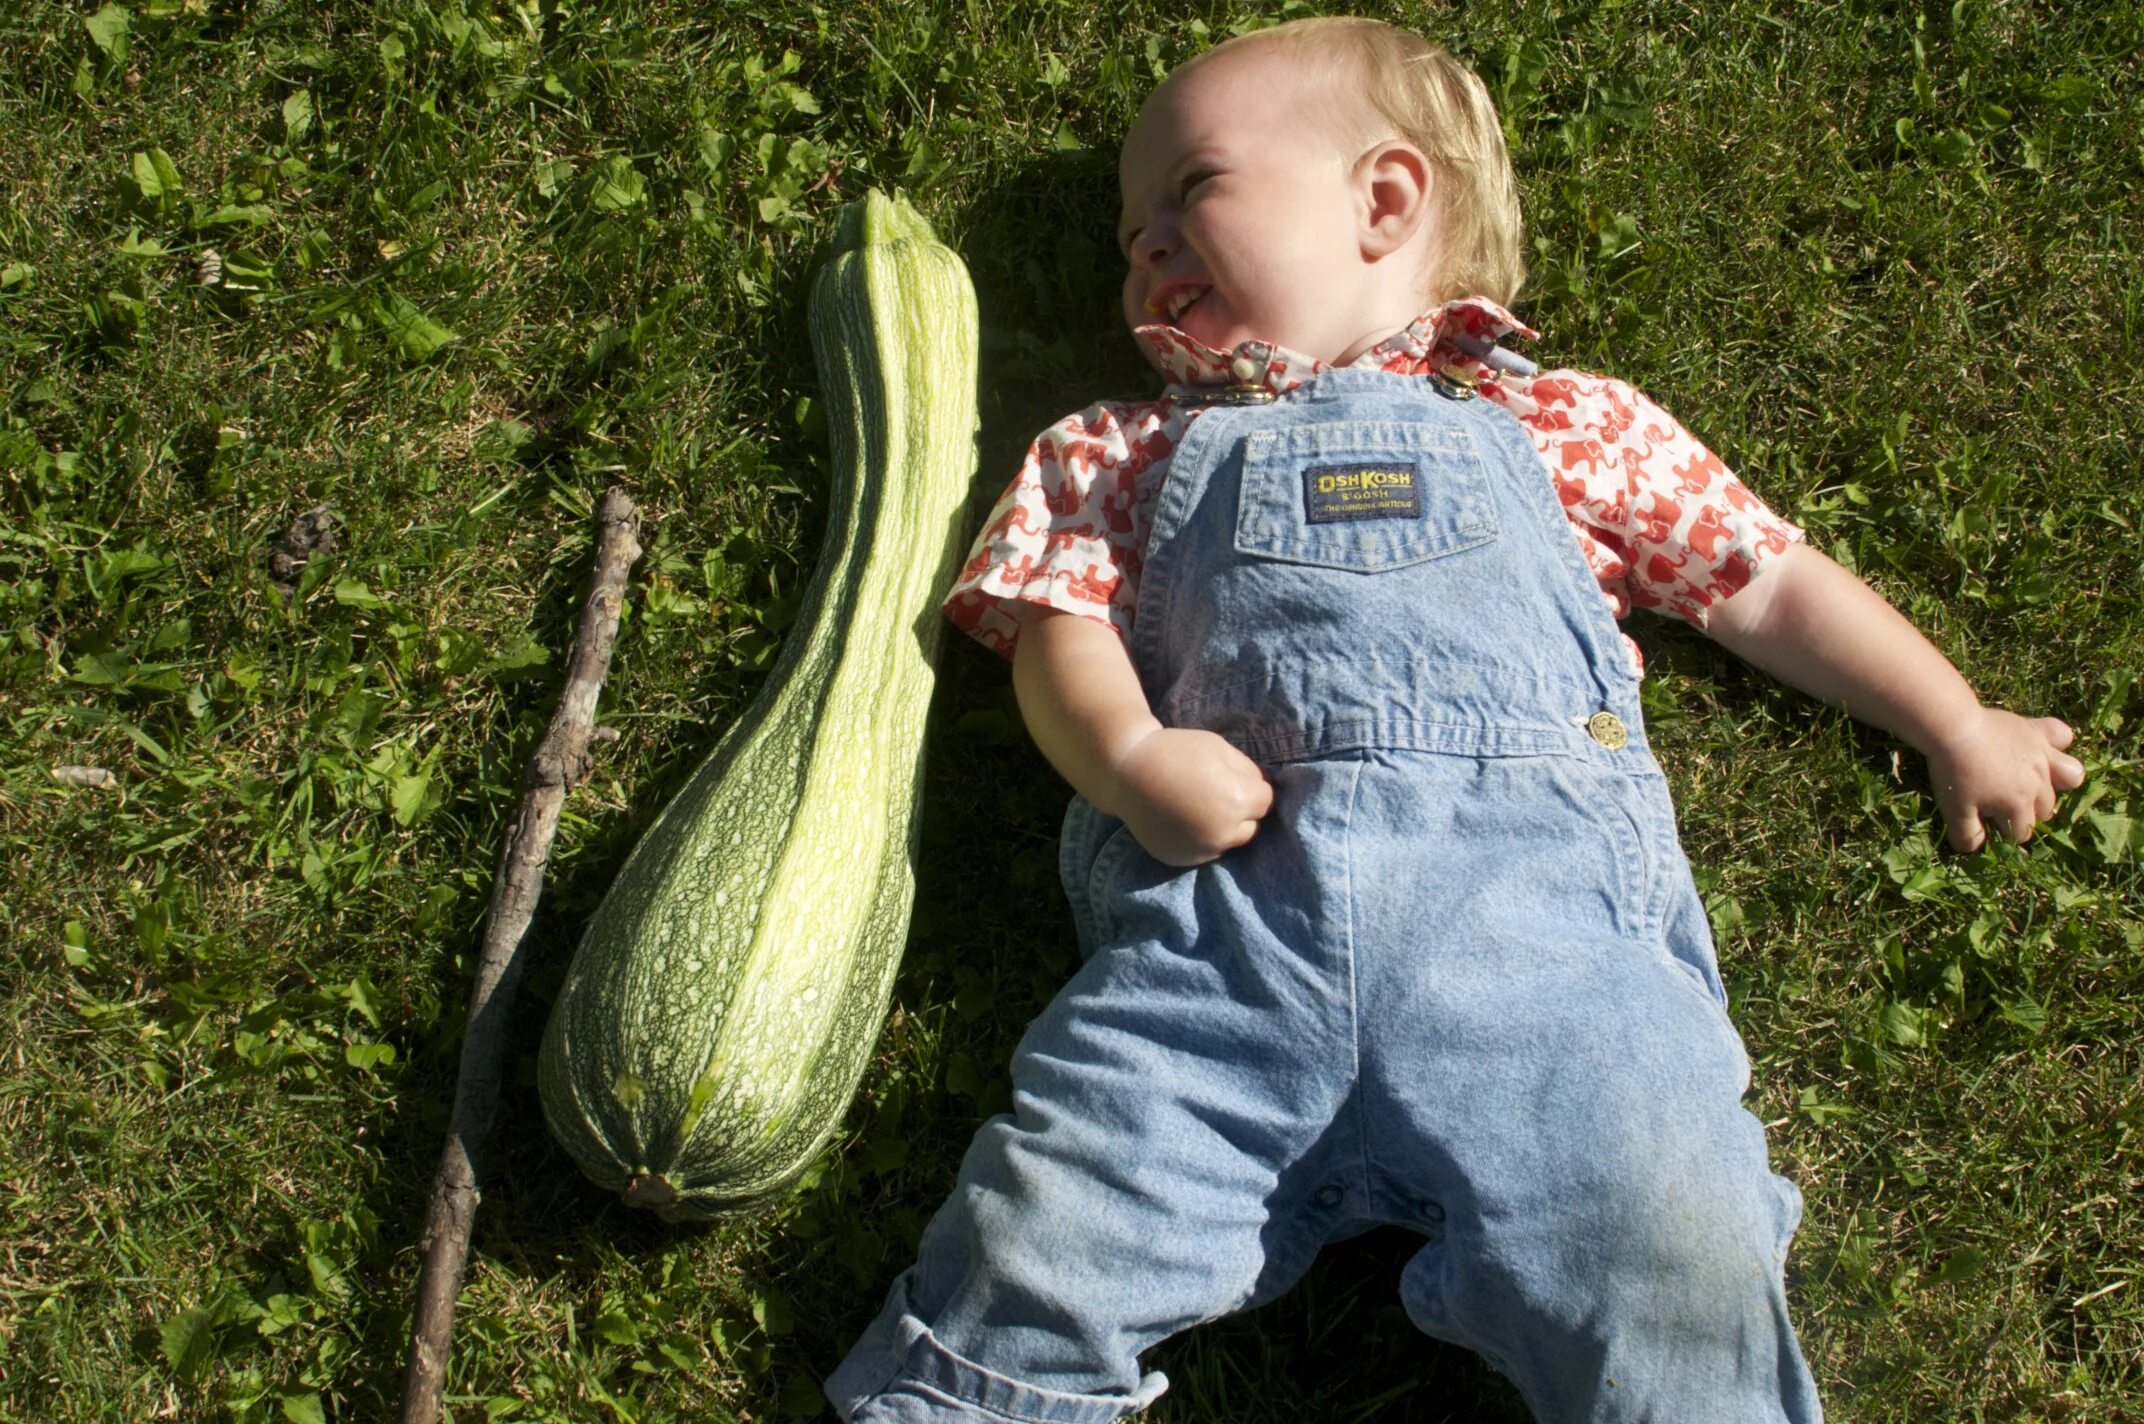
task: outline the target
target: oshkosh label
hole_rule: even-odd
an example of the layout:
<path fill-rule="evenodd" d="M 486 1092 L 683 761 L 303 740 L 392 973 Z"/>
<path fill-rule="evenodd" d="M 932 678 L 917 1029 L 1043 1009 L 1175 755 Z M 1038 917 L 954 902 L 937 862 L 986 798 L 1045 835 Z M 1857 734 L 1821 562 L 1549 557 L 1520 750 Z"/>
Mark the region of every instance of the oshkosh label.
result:
<path fill-rule="evenodd" d="M 1385 463 L 1318 466 L 1303 471 L 1306 519 L 1312 523 L 1398 518 L 1420 518 L 1421 510 L 1418 474 L 1414 465 Z"/>

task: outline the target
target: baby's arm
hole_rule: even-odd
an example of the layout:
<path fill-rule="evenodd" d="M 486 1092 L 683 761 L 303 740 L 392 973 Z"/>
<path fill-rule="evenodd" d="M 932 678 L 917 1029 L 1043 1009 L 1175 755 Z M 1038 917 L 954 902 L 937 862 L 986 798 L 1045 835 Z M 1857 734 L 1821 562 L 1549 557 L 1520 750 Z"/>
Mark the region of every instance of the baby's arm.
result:
<path fill-rule="evenodd" d="M 1761 575 L 1710 611 L 1707 633 L 1754 666 L 1909 742 L 1926 756 L 1949 838 L 1960 850 L 1978 849 L 1986 840 L 1986 827 L 2021 842 L 2053 811 L 2057 792 L 2081 785 L 2083 765 L 2063 752 L 2074 736 L 2068 725 L 2053 717 L 2030 719 L 1983 705 L 1965 679 L 1898 611 L 1850 572 L 1815 550 L 1797 543 L 1767 562 Z"/>
<path fill-rule="evenodd" d="M 1015 689 L 1029 731 L 1051 764 L 1099 810 L 1122 819 L 1148 852 L 1169 865 L 1201 864 L 1250 839 L 1272 803 L 1272 790 L 1258 766 L 1220 736 L 1204 730 L 1164 727 L 1151 711 L 1128 654 L 1116 630 L 1097 620 L 1028 604 L 1013 659 Z"/>

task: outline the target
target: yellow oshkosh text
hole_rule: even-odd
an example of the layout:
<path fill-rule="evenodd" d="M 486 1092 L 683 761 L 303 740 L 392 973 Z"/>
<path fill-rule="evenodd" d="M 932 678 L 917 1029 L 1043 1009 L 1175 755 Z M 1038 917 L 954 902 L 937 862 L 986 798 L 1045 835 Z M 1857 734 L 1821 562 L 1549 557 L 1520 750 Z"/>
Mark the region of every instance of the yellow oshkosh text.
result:
<path fill-rule="evenodd" d="M 1318 474 L 1315 486 L 1316 492 L 1321 494 L 1392 489 L 1412 489 L 1415 472 L 1410 468 L 1356 470 Z"/>

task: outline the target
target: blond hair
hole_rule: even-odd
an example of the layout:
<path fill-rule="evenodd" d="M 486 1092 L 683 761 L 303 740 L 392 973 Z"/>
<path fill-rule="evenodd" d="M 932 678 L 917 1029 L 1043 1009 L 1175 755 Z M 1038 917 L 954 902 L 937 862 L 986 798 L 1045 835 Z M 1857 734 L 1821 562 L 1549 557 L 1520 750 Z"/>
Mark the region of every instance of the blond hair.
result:
<path fill-rule="evenodd" d="M 1482 81 L 1442 47 L 1408 30 L 1364 17 L 1321 17 L 1296 20 L 1241 35 L 1194 57 L 1175 71 L 1178 75 L 1222 53 L 1277 45 L 1328 70 L 1318 78 L 1361 92 L 1401 138 L 1421 149 L 1432 169 L 1438 247 L 1424 293 L 1432 303 L 1475 294 L 1509 304 L 1525 282 L 1522 214 L 1500 118 Z"/>

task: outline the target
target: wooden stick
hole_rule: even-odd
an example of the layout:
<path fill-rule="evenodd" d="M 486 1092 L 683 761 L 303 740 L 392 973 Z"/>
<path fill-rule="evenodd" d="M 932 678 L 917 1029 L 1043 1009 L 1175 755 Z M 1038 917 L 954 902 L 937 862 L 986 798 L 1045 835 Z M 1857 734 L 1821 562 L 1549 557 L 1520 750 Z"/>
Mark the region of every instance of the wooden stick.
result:
<path fill-rule="evenodd" d="M 479 1166 L 499 1095 L 511 1005 L 524 964 L 523 946 L 540 896 L 542 876 L 565 796 L 588 775 L 596 704 L 610 664 L 628 573 L 641 554 L 638 511 L 623 490 L 607 489 L 598 510 L 600 533 L 590 586 L 557 709 L 525 775 L 522 801 L 509 829 L 491 903 L 463 1046 L 453 1115 L 426 1220 L 425 1243 L 403 1392 L 402 1424 L 433 1424 L 439 1418 L 454 1307 L 462 1283 L 478 1194 Z"/>

